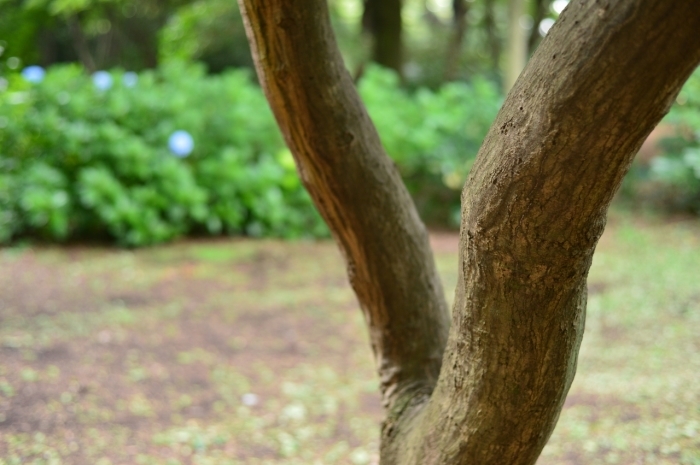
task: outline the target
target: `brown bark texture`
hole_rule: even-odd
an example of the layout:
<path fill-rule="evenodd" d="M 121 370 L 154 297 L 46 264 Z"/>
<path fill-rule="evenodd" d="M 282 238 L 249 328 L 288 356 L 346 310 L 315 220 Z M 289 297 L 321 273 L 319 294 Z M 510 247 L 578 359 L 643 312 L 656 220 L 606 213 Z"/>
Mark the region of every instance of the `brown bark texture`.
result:
<path fill-rule="evenodd" d="M 286 141 L 294 155 L 302 181 L 328 224 L 346 259 L 349 278 L 367 320 L 372 347 L 377 361 L 384 401 L 389 409 L 401 409 L 395 399 L 424 399 L 431 393 L 438 376 L 449 324 L 449 314 L 440 281 L 434 265 L 427 234 L 396 168 L 384 152 L 377 133 L 345 68 L 331 29 L 325 0 L 312 0 L 293 3 L 286 0 L 242 0 L 240 4 L 260 80 Z"/>
<path fill-rule="evenodd" d="M 693 0 L 574 0 L 560 17 L 518 79 L 485 140 L 463 190 L 459 274 L 449 334 L 444 301 L 427 242 L 425 230 L 356 93 L 333 39 L 324 0 L 240 0 L 260 79 L 284 135 L 296 159 L 303 180 L 345 254 L 350 280 L 366 316 L 388 414 L 382 430 L 381 460 L 383 464 L 534 465 L 556 423 L 574 374 L 585 321 L 586 279 L 596 244 L 604 228 L 607 208 L 641 143 L 669 108 L 685 80 L 700 61 L 700 10 Z"/>

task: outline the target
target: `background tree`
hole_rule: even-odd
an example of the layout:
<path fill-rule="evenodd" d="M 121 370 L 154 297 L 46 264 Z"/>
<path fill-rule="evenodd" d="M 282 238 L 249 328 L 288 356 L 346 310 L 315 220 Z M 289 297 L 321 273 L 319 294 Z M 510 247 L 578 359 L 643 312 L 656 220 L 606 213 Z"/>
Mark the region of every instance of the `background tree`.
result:
<path fill-rule="evenodd" d="M 505 93 L 513 86 L 519 75 L 525 66 L 528 56 L 527 32 L 523 26 L 523 18 L 525 11 L 526 4 L 525 0 L 509 0 L 508 7 L 508 25 L 507 58 L 503 83 Z"/>
<path fill-rule="evenodd" d="M 459 63 L 459 59 L 462 51 L 462 47 L 468 24 L 468 16 L 470 5 L 466 0 L 453 0 L 452 5 L 453 16 L 452 21 L 452 33 L 448 45 L 446 57 L 445 72 L 444 78 L 448 81 L 454 79 Z"/>
<path fill-rule="evenodd" d="M 186 2 L 178 0 L 136 2 L 131 0 L 77 1 L 40 0 L 36 1 L 10 0 L 0 3 L 0 36 L 7 44 L 8 54 L 18 56 L 28 63 L 34 63 L 46 66 L 58 62 L 79 61 L 89 71 L 117 66 L 139 69 L 156 66 L 158 55 L 158 32 L 175 9 Z"/>
<path fill-rule="evenodd" d="M 531 6 L 532 20 L 532 26 L 530 29 L 528 40 L 528 50 L 529 54 L 532 54 L 541 40 L 541 36 L 538 27 L 542 20 L 546 17 L 551 5 L 551 0 L 534 0 Z"/>
<path fill-rule="evenodd" d="M 223 0 L 153 0 L 138 2 L 131 0 L 86 1 L 82 0 L 0 0 L 0 44 L 5 58 L 18 57 L 24 66 L 33 64 L 47 67 L 56 63 L 79 62 L 90 71 L 119 67 L 132 70 L 157 67 L 163 61 L 202 61 L 210 73 L 217 73 L 231 67 L 248 67 L 252 64 L 237 4 Z M 446 81 L 472 81 L 475 76 L 485 76 L 499 84 L 509 61 L 501 59 L 501 50 L 507 51 L 508 38 L 512 36 L 508 20 L 509 2 L 504 0 L 457 0 L 448 2 L 432 0 L 371 0 L 363 1 L 329 0 L 329 9 L 339 47 L 350 68 L 361 73 L 367 63 L 374 62 L 405 75 L 402 83 L 409 88 L 420 86 L 438 87 Z M 523 2 L 536 21 L 530 32 L 529 45 L 532 50 L 540 36 L 536 23 L 550 14 L 549 1 L 528 0 Z"/>
<path fill-rule="evenodd" d="M 372 60 L 381 65 L 392 69 L 401 75 L 402 71 L 402 19 L 401 12 L 402 4 L 401 0 L 364 0 L 364 10 L 362 18 L 362 30 L 371 36 Z"/>
<path fill-rule="evenodd" d="M 495 0 L 484 0 L 485 10 L 483 20 L 483 26 L 486 34 L 492 69 L 496 71 L 499 70 L 500 63 L 501 49 L 502 49 L 501 42 L 498 36 L 495 17 Z"/>
<path fill-rule="evenodd" d="M 691 1 L 669 3 L 662 0 L 579 1 L 568 8 L 538 49 L 510 93 L 480 151 L 463 191 L 459 279 L 450 323 L 424 229 L 391 161 L 384 155 L 379 138 L 355 90 L 333 38 L 325 0 L 309 0 L 297 5 L 284 0 L 240 0 L 260 80 L 297 165 L 302 179 L 347 258 L 348 275 L 366 317 L 379 373 L 386 415 L 382 431 L 382 464 L 534 464 L 554 427 L 573 377 L 585 320 L 586 278 L 597 241 L 604 228 L 607 208 L 641 142 L 668 110 L 685 80 L 700 61 L 696 32 L 700 26 L 700 12 Z"/>

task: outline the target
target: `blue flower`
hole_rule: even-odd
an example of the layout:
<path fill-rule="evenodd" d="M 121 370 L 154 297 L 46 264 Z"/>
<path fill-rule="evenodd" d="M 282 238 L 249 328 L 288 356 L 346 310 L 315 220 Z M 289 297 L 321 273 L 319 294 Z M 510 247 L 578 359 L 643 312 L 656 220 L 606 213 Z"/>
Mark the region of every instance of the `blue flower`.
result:
<path fill-rule="evenodd" d="M 103 91 L 107 90 L 112 87 L 113 81 L 112 77 L 110 73 L 106 71 L 97 71 L 92 75 L 93 83 L 97 89 Z"/>
<path fill-rule="evenodd" d="M 39 83 L 44 79 L 45 75 L 45 70 L 40 66 L 36 65 L 32 65 L 27 67 L 22 70 L 21 74 L 23 78 L 29 82 L 34 83 Z"/>
<path fill-rule="evenodd" d="M 194 147 L 194 141 L 192 136 L 186 131 L 182 130 L 178 130 L 171 134 L 168 140 L 168 147 L 173 154 L 178 157 L 183 158 L 189 155 L 192 151 Z"/>
<path fill-rule="evenodd" d="M 130 72 L 126 72 L 123 74 L 122 81 L 124 86 L 129 88 L 133 87 L 137 84 L 138 80 L 138 75 L 134 72 L 128 71 Z"/>

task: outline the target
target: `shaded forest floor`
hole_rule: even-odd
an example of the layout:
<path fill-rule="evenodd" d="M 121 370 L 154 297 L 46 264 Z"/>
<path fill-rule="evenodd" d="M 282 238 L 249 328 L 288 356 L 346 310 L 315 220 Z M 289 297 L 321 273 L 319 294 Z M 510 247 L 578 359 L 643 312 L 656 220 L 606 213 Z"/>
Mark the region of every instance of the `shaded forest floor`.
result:
<path fill-rule="evenodd" d="M 129 464 L 375 464 L 381 412 L 373 363 L 362 316 L 346 281 L 340 257 L 332 242 L 284 242 L 237 239 L 187 242 L 137 251 L 78 247 L 20 247 L 0 250 L 0 464 Z M 673 224 L 652 218 L 642 219 L 618 212 L 613 216 L 598 249 L 589 281 L 589 313 L 578 373 L 558 425 L 538 465 L 627 464 L 700 464 L 700 227 L 694 221 Z M 448 297 L 452 298 L 456 277 L 457 236 L 437 233 L 431 236 Z"/>

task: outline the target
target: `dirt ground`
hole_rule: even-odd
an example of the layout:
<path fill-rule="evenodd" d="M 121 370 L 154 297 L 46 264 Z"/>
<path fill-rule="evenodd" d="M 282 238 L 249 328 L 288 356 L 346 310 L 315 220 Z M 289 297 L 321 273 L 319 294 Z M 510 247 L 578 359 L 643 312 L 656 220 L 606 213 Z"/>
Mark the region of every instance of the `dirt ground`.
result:
<path fill-rule="evenodd" d="M 0 250 L 0 465 L 19 464 L 366 464 L 377 463 L 378 430 L 382 415 L 374 368 L 362 317 L 346 280 L 340 256 L 331 242 L 284 242 L 232 239 L 187 242 L 135 251 L 88 247 L 18 247 Z M 576 380 L 555 433 L 538 464 L 547 465 L 607 463 L 700 465 L 700 365 L 699 354 L 700 290 L 695 283 L 700 233 L 651 221 L 640 226 L 626 217 L 614 221 L 602 242 L 591 276 L 587 332 Z M 456 281 L 457 235 L 435 232 L 431 240 L 449 299 Z"/>

